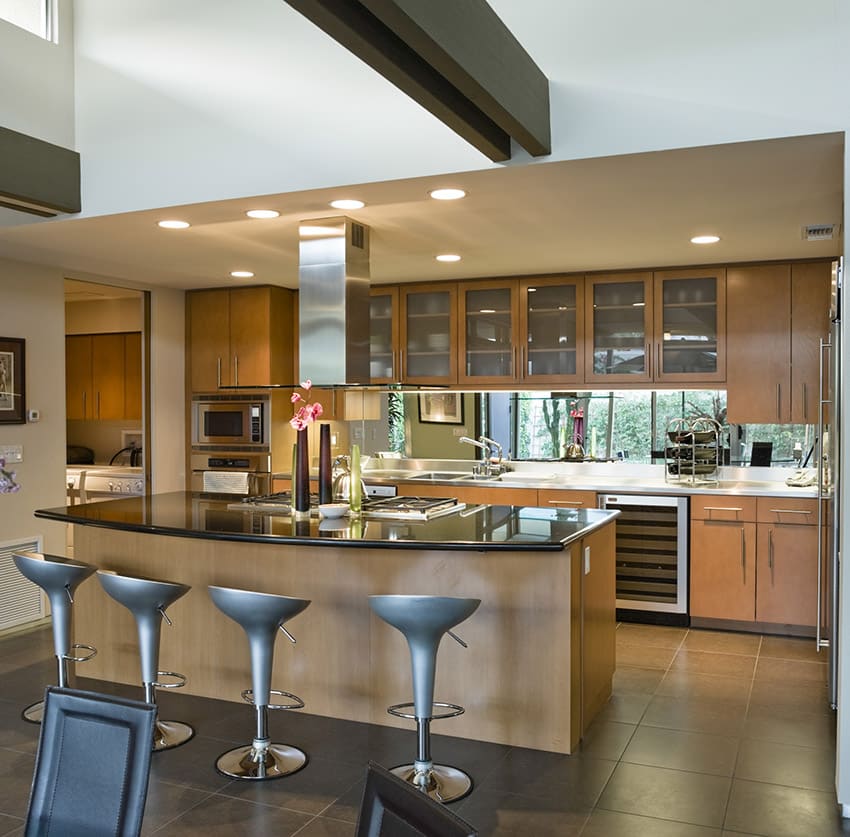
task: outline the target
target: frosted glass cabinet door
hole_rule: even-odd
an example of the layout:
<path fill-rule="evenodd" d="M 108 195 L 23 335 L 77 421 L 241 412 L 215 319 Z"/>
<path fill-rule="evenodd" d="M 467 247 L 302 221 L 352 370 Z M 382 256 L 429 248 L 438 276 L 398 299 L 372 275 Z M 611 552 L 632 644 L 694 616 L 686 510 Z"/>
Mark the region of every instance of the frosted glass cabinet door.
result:
<path fill-rule="evenodd" d="M 725 268 L 711 268 L 706 270 L 666 271 L 655 272 L 655 333 L 653 366 L 655 381 L 725 381 Z"/>
<path fill-rule="evenodd" d="M 393 287 L 390 288 L 372 288 L 370 300 L 370 377 L 372 383 L 388 383 L 400 380 L 398 357 L 399 342 L 398 289 Z"/>
<path fill-rule="evenodd" d="M 586 363 L 586 376 L 588 381 L 618 382 L 652 381 L 651 353 L 652 317 L 652 273 L 641 273 L 588 276 L 586 282 L 587 321 L 591 330 L 591 351 Z"/>
<path fill-rule="evenodd" d="M 451 384 L 457 382 L 457 286 L 453 283 L 435 284 L 428 285 L 409 285 L 400 287 L 400 298 L 402 310 L 401 323 L 401 344 L 402 374 L 404 382 L 429 384 Z"/>
<path fill-rule="evenodd" d="M 517 379 L 517 348 L 515 337 L 518 320 L 518 282 L 514 280 L 501 280 L 491 283 L 460 283 L 458 289 L 461 308 L 460 313 L 461 332 L 460 339 L 461 370 L 459 378 L 462 383 L 493 383 L 512 382 Z"/>
<path fill-rule="evenodd" d="M 520 284 L 520 341 L 519 375 L 520 381 L 540 383 L 564 383 L 570 381 L 581 382 L 584 374 L 584 276 L 553 278 L 536 277 L 532 280 L 523 280 Z"/>

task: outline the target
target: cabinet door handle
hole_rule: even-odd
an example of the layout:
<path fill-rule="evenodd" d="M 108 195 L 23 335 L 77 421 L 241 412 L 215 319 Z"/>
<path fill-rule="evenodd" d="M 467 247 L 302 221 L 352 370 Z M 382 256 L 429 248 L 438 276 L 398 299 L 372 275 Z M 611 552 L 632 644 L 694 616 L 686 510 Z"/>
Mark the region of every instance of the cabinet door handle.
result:
<path fill-rule="evenodd" d="M 518 378 L 522 380 L 526 379 L 527 369 L 527 365 L 525 359 L 525 347 L 521 345 L 519 348 L 519 367 L 517 373 Z"/>
<path fill-rule="evenodd" d="M 238 355 L 234 354 L 234 385 L 238 386 L 239 382 L 238 375 Z"/>
<path fill-rule="evenodd" d="M 768 566 L 772 573 L 774 567 L 774 561 L 773 538 L 773 530 L 772 528 L 768 530 Z"/>
<path fill-rule="evenodd" d="M 746 582 L 746 547 L 745 528 L 742 526 L 740 531 L 741 535 L 741 557 L 742 569 L 744 580 Z"/>
<path fill-rule="evenodd" d="M 553 500 L 549 500 L 548 503 L 556 506 L 560 505 L 567 506 L 579 507 L 584 505 L 584 501 Z"/>
<path fill-rule="evenodd" d="M 781 411 L 781 384 L 778 383 L 776 388 L 777 392 L 777 400 L 776 405 L 777 409 L 776 412 L 778 420 L 781 420 L 782 416 Z"/>
<path fill-rule="evenodd" d="M 645 363 L 647 376 L 652 379 L 652 363 L 651 365 L 652 357 L 650 347 L 650 343 L 646 341 L 645 346 Z"/>
<path fill-rule="evenodd" d="M 516 377 L 518 368 L 517 363 L 517 347 L 513 345 L 511 356 L 512 367 L 511 372 L 511 377 Z"/>
<path fill-rule="evenodd" d="M 96 395 L 96 417 L 100 419 L 100 392 L 98 391 Z"/>
<path fill-rule="evenodd" d="M 82 411 L 83 418 L 86 418 L 87 402 L 87 392 L 83 390 L 82 397 L 82 405 L 83 413 Z"/>
<path fill-rule="evenodd" d="M 659 377 L 663 374 L 662 365 L 661 343 L 656 343 L 656 356 L 655 371 L 655 375 Z"/>
<path fill-rule="evenodd" d="M 769 513 L 785 514 L 811 515 L 811 510 L 780 509 L 769 509 Z"/>
<path fill-rule="evenodd" d="M 398 352 L 399 366 L 399 376 L 403 381 L 407 379 L 406 370 L 404 364 L 404 350 L 400 348 Z"/>
<path fill-rule="evenodd" d="M 706 511 L 721 511 L 742 512 L 744 508 L 740 507 L 723 507 L 707 506 L 702 508 Z"/>
<path fill-rule="evenodd" d="M 802 385 L 803 399 L 803 413 L 804 423 L 808 423 L 808 404 L 807 389 L 807 385 L 804 381 Z"/>
<path fill-rule="evenodd" d="M 217 388 L 221 388 L 221 358 L 220 355 L 217 359 Z"/>

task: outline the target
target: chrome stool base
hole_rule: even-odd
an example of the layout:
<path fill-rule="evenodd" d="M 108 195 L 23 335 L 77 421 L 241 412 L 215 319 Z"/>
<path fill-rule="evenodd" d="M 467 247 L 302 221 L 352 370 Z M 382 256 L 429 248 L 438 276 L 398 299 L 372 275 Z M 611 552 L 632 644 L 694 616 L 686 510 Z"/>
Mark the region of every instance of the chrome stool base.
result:
<path fill-rule="evenodd" d="M 195 731 L 193 727 L 183 722 L 157 719 L 154 726 L 154 732 L 152 748 L 154 752 L 171 749 L 186 743 L 194 737 Z"/>
<path fill-rule="evenodd" d="M 447 803 L 463 798 L 471 792 L 473 784 L 471 777 L 463 771 L 451 766 L 435 764 L 426 772 L 417 773 L 415 765 L 409 764 L 392 768 L 391 772 L 403 780 L 425 793 L 431 798 L 442 803 Z"/>
<path fill-rule="evenodd" d="M 44 701 L 42 700 L 32 704 L 24 709 L 21 716 L 24 721 L 35 724 L 41 724 L 43 719 L 44 705 Z"/>
<path fill-rule="evenodd" d="M 217 760 L 215 765 L 218 772 L 233 779 L 244 780 L 267 780 L 281 778 L 296 772 L 307 764 L 307 755 L 299 749 L 288 745 L 271 743 L 260 749 L 254 745 L 245 745 L 223 753 Z"/>

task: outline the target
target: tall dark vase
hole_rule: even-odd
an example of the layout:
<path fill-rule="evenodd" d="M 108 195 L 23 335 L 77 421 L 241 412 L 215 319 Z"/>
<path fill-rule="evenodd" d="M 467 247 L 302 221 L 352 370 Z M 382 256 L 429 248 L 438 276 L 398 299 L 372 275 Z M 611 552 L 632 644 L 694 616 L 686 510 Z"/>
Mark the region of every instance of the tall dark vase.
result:
<path fill-rule="evenodd" d="M 294 461 L 293 494 L 293 507 L 296 512 L 309 512 L 310 506 L 309 457 L 308 444 L 308 431 L 306 428 L 297 432 Z"/>
<path fill-rule="evenodd" d="M 333 502 L 333 497 L 331 467 L 331 449 L 330 428 L 330 424 L 320 424 L 320 431 L 319 474 L 319 503 L 324 504 Z"/>

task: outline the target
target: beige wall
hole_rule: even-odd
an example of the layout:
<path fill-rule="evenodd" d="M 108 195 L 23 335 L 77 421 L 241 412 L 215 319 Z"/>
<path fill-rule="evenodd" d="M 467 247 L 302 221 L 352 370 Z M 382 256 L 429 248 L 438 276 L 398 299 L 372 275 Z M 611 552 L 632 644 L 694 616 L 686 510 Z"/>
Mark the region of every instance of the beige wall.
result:
<path fill-rule="evenodd" d="M 41 415 L 40 422 L 23 424 L 0 424 L 0 444 L 23 445 L 23 461 L 12 466 L 22 487 L 16 494 L 0 494 L 0 541 L 15 541 L 43 535 L 45 551 L 63 554 L 65 545 L 65 526 L 33 518 L 33 512 L 36 508 L 65 506 L 65 431 L 64 342 L 64 294 L 62 273 L 58 269 L 0 260 L 0 336 L 25 338 L 26 404 L 28 408 L 37 408 Z"/>

